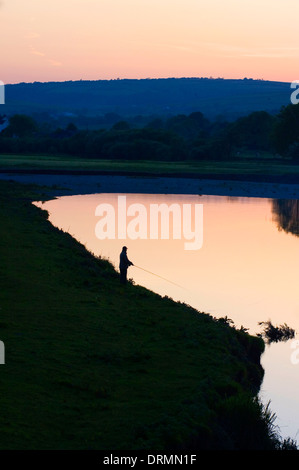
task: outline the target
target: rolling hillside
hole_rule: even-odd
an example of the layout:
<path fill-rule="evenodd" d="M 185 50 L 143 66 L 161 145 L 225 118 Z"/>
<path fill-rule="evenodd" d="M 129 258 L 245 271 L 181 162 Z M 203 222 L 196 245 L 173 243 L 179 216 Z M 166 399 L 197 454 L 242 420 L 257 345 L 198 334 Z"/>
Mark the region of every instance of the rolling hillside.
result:
<path fill-rule="evenodd" d="M 113 80 L 23 83 L 12 85 L 6 85 L 6 104 L 1 106 L 1 113 L 11 115 L 16 113 L 37 114 L 47 114 L 55 117 L 64 116 L 74 117 L 83 116 L 100 116 L 109 113 L 115 113 L 122 117 L 135 116 L 156 116 L 180 114 L 186 114 L 196 111 L 200 111 L 211 119 L 220 117 L 227 119 L 233 119 L 253 111 L 263 110 L 273 113 L 277 113 L 283 105 L 289 104 L 291 91 L 289 83 L 248 79 L 238 80 L 195 78 L 169 78 L 165 79 L 143 79 L 137 80 L 129 79 Z"/>

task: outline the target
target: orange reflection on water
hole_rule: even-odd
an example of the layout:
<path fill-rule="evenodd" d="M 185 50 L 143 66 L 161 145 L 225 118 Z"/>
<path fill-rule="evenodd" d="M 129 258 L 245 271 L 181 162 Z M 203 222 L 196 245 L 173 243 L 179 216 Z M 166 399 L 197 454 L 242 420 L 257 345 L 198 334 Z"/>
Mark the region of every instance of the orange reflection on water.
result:
<path fill-rule="evenodd" d="M 134 264 L 160 276 L 160 278 L 135 267 L 129 267 L 129 275 L 137 283 L 159 293 L 187 303 L 198 309 L 219 317 L 226 315 L 234 321 L 237 327 L 244 326 L 254 334 L 260 331 L 258 322 L 270 320 L 276 325 L 286 323 L 292 328 L 299 330 L 298 270 L 299 252 L 299 237 L 286 231 L 289 203 L 280 205 L 270 199 L 244 198 L 231 198 L 220 196 L 127 194 L 127 205 L 134 203 L 142 204 L 148 209 L 150 204 L 203 204 L 203 245 L 200 250 L 184 251 L 184 240 L 134 240 L 128 239 L 100 240 L 96 237 L 95 228 L 99 218 L 95 216 L 96 207 L 101 203 L 111 204 L 117 210 L 118 194 L 95 194 L 90 195 L 62 197 L 39 205 L 49 211 L 51 223 L 69 232 L 92 252 L 110 260 L 118 270 L 119 255 L 123 245 L 128 246 L 128 256 Z M 299 367 L 290 363 L 291 351 L 289 343 L 281 343 L 268 346 L 262 358 L 265 375 L 262 390 L 264 402 L 271 400 L 271 408 L 279 417 L 279 425 L 283 425 L 282 435 L 294 437 L 299 427 L 299 412 L 297 404 L 297 390 L 294 386 L 299 376 Z M 293 226 L 298 227 L 293 214 L 298 212 L 298 201 L 293 201 L 290 210 Z M 283 230 L 277 224 L 280 219 Z"/>
<path fill-rule="evenodd" d="M 298 239 L 278 230 L 272 220 L 272 201 L 267 199 L 239 198 L 229 198 L 218 196 L 127 194 L 127 206 L 134 203 L 143 204 L 148 210 L 150 204 L 191 204 L 203 204 L 203 247 L 198 250 L 188 251 L 184 249 L 184 237 L 180 240 L 140 240 L 122 239 L 100 240 L 96 237 L 95 228 L 99 218 L 95 216 L 96 207 L 101 203 L 111 204 L 117 213 L 118 194 L 97 194 L 91 195 L 61 197 L 43 204 L 43 208 L 49 211 L 51 223 L 70 233 L 94 253 L 110 260 L 118 270 L 119 254 L 123 245 L 128 246 L 128 255 L 134 264 L 184 287 L 180 290 L 172 284 L 134 267 L 130 267 L 128 274 L 137 283 L 145 286 L 159 293 L 188 303 L 198 309 L 219 316 L 227 315 L 234 320 L 236 324 L 257 330 L 257 323 L 271 318 L 273 323 L 285 321 L 286 315 L 291 325 L 298 320 L 299 306 L 297 294 Z"/>

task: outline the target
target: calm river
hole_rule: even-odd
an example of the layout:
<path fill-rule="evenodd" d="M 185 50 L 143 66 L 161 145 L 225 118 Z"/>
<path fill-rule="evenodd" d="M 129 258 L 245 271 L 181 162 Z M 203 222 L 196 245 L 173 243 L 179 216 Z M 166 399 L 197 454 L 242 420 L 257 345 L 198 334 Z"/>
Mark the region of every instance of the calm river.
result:
<path fill-rule="evenodd" d="M 68 232 L 81 242 L 93 253 L 109 259 L 118 270 L 119 254 L 123 245 L 128 246 L 128 256 L 137 267 L 130 267 L 128 274 L 135 282 L 163 295 L 185 302 L 199 310 L 209 313 L 216 317 L 226 316 L 234 321 L 236 327 L 244 326 L 253 334 L 262 332 L 258 322 L 271 320 L 274 325 L 286 324 L 299 332 L 299 299 L 298 276 L 299 252 L 299 201 L 258 198 L 242 198 L 219 196 L 131 194 L 125 195 L 127 209 L 143 208 L 143 215 L 147 214 L 147 239 L 132 239 L 132 230 L 129 237 L 118 239 L 117 224 L 120 209 L 118 194 L 98 194 L 62 197 L 39 205 L 50 213 L 50 222 Z M 262 358 L 265 375 L 260 394 L 264 404 L 271 400 L 270 409 L 278 415 L 276 421 L 283 437 L 290 437 L 297 440 L 299 427 L 299 407 L 297 386 L 299 382 L 299 347 L 293 339 L 283 343 L 277 343 L 267 346 Z M 193 217 L 192 224 L 195 234 L 196 228 L 194 219 L 195 205 L 202 205 L 203 211 L 202 235 L 204 240 L 200 249 L 187 250 L 183 233 L 180 239 L 174 239 L 170 229 L 170 239 L 150 239 L 150 206 L 163 203 L 167 205 L 176 204 L 176 208 L 190 207 L 190 213 Z M 102 240 L 97 237 L 96 228 L 99 221 L 104 220 L 95 209 L 103 203 L 114 209 L 116 222 L 116 238 Z M 127 218 L 127 225 L 137 216 L 132 213 Z M 134 229 L 145 235 L 145 226 Z M 113 219 L 109 226 L 110 236 L 113 232 Z M 175 220 L 170 218 L 170 224 Z"/>

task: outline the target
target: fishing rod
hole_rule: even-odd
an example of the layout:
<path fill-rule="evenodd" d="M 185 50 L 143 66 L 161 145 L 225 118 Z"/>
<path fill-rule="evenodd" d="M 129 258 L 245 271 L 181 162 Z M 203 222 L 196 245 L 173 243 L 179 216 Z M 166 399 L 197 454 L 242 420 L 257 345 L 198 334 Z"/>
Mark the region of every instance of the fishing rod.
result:
<path fill-rule="evenodd" d="M 185 288 L 165 278 L 156 274 L 141 267 L 137 266 L 134 263 L 133 266 L 137 267 L 137 268 L 142 270 L 153 275 L 162 279 L 177 286 L 178 287 L 183 288 L 181 289 L 185 289 Z"/>

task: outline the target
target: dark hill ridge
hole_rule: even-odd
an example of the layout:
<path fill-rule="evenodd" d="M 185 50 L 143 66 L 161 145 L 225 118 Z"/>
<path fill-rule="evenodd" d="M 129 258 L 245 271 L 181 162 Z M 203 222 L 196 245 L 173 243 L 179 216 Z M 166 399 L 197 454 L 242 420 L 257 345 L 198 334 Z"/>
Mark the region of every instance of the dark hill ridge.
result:
<path fill-rule="evenodd" d="M 45 112 L 50 113 L 70 113 L 93 116 L 108 113 L 117 113 L 122 116 L 151 115 L 170 115 L 182 113 L 186 114 L 196 111 L 200 111 L 211 119 L 221 115 L 227 119 L 232 119 L 253 111 L 263 110 L 273 113 L 278 112 L 282 106 L 290 103 L 291 88 L 289 83 L 247 79 L 240 80 L 230 79 L 186 78 L 168 78 L 164 79 L 128 79 L 110 80 L 51 82 L 43 83 L 37 82 L 6 85 L 6 104 L 1 107 L 1 112 L 9 115 L 22 112 L 28 114 Z"/>

